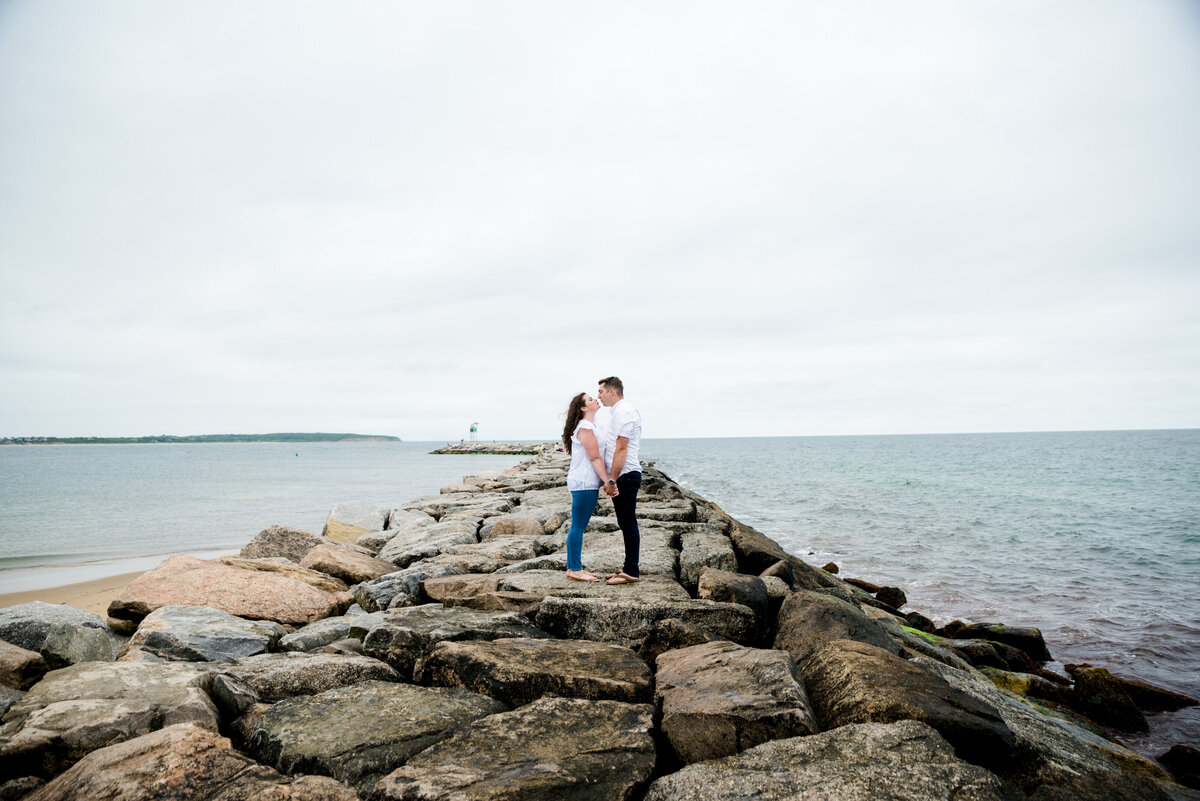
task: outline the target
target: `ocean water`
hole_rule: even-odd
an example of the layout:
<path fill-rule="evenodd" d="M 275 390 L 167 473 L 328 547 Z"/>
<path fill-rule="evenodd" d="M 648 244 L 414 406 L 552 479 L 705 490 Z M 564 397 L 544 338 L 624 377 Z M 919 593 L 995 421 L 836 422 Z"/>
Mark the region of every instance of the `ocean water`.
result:
<path fill-rule="evenodd" d="M 1200 430 L 946 435 L 660 440 L 644 443 L 641 455 L 673 478 L 818 567 L 832 560 L 845 575 L 902 588 L 909 599 L 905 610 L 917 610 L 943 624 L 953 619 L 1040 627 L 1057 664 L 1087 662 L 1200 698 Z M 1178 741 L 1200 747 L 1200 709 L 1155 715 L 1149 735 L 1126 740 L 1141 753 L 1158 755 Z"/>
<path fill-rule="evenodd" d="M 342 501 L 395 506 L 460 481 L 465 473 L 508 468 L 528 457 L 481 455 L 430 455 L 429 451 L 446 443 L 384 442 L 349 442 L 341 443 L 260 443 L 18 446 L 0 447 L 0 593 L 38 589 L 153 568 L 171 553 L 189 553 L 205 558 L 236 552 L 266 526 L 280 523 L 319 534 L 331 506 Z"/>
<path fill-rule="evenodd" d="M 956 619 L 1039 626 L 1057 663 L 1088 662 L 1200 698 L 1200 430 L 1006 434 L 645 440 L 641 455 L 665 473 L 817 566 L 833 560 L 845 575 L 903 588 L 913 609 L 943 623 Z M 47 587 L 153 567 L 170 553 L 187 552 L 207 557 L 234 552 L 264 527 L 278 522 L 318 533 L 331 506 L 339 502 L 398 504 L 456 482 L 466 473 L 509 467 L 525 457 L 428 455 L 439 443 L 244 444 L 40 446 L 0 447 L 0 593 Z M 1200 709 L 1154 716 L 1150 735 L 1127 740 L 1142 753 L 1157 755 L 1178 741 L 1200 746 Z"/>

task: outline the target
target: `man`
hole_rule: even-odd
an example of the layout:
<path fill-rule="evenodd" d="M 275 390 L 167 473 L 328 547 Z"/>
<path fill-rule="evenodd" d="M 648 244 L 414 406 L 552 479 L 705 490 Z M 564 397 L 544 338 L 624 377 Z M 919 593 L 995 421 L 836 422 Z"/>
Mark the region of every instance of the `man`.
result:
<path fill-rule="evenodd" d="M 613 376 L 599 380 L 598 397 L 602 404 L 610 410 L 608 433 L 608 450 L 612 455 L 608 478 L 603 489 L 612 499 L 616 516 L 624 537 L 625 561 L 621 570 L 607 577 L 607 584 L 626 584 L 639 581 L 640 534 L 636 518 L 636 501 L 642 478 L 638 456 L 641 433 L 641 417 L 639 412 L 623 395 L 623 384 L 619 378 Z"/>

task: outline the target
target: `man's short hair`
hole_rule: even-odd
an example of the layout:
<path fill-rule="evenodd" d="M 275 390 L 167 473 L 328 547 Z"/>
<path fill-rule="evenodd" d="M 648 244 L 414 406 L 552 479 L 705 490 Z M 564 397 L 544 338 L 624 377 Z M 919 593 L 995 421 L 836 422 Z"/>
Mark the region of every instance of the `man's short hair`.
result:
<path fill-rule="evenodd" d="M 623 396 L 623 383 L 618 377 L 613 376 L 601 379 L 598 383 L 599 385 L 607 387 L 616 391 L 618 395 Z"/>

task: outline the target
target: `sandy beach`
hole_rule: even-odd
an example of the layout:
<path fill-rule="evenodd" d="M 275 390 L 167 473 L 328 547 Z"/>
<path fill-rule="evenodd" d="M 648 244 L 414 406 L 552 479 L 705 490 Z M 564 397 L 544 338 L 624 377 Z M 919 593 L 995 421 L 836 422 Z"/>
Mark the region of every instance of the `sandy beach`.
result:
<path fill-rule="evenodd" d="M 141 572 L 132 572 L 63 586 L 12 593 L 0 594 L 0 608 L 35 601 L 57 604 L 63 604 L 104 615 L 111 600 L 116 596 L 119 590 L 139 576 Z"/>

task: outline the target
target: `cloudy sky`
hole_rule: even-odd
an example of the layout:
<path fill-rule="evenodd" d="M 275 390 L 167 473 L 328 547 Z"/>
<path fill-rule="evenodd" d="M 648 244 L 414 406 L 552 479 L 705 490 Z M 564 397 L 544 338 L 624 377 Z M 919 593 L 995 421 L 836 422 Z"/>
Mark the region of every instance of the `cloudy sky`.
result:
<path fill-rule="evenodd" d="M 647 437 L 1200 427 L 1200 6 L 1193 0 L 676 3 L 143 2 L 0 0 L 0 435 L 112 435 L 345 431 L 456 440 L 478 419 L 482 438 L 555 437 L 568 397 L 615 373 L 643 413 Z"/>

